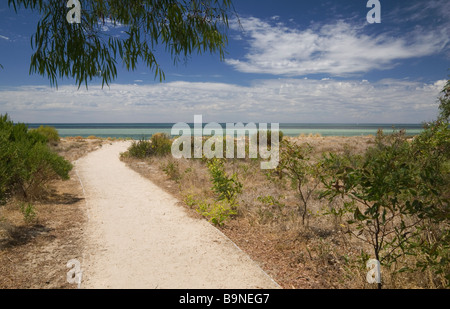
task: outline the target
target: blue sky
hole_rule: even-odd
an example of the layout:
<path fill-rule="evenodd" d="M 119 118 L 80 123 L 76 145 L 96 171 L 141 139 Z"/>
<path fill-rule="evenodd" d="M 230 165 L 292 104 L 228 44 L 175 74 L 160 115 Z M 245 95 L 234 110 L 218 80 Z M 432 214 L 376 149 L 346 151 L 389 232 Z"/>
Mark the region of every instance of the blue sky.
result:
<path fill-rule="evenodd" d="M 28 74 L 31 54 L 30 39 L 40 18 L 34 13 L 22 10 L 16 14 L 3 0 L 0 6 L 0 62 L 4 68 L 0 70 L 0 114 L 8 113 L 15 122 L 192 122 L 194 115 L 203 115 L 203 122 L 289 122 L 312 123 L 418 123 L 434 119 L 437 114 L 437 98 L 450 72 L 450 2 L 446 0 L 412 1 L 398 0 L 381 0 L 381 23 L 368 24 L 366 16 L 369 11 L 366 0 L 314 1 L 301 1 L 235 0 L 234 5 L 240 20 L 240 25 L 233 19 L 228 32 L 229 42 L 225 61 L 221 62 L 218 55 L 192 55 L 188 62 L 175 65 L 169 55 L 160 52 L 157 59 L 167 77 L 162 83 L 155 81 L 153 72 L 141 65 L 136 71 L 128 72 L 119 66 L 118 78 L 108 87 L 101 88 L 99 81 L 91 83 L 89 89 L 77 88 L 71 80 L 60 81 L 58 89 L 52 88 L 45 77 Z M 121 31 L 106 26 L 105 31 Z"/>

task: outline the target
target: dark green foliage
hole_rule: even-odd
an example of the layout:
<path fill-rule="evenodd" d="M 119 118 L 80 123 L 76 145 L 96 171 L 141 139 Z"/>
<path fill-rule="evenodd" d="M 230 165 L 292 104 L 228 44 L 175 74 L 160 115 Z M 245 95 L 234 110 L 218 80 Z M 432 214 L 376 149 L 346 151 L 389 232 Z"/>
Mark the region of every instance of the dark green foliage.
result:
<path fill-rule="evenodd" d="M 228 27 L 228 15 L 232 10 L 231 0 L 178 1 L 174 0 L 81 0 L 81 24 L 69 24 L 65 18 L 69 10 L 66 6 L 67 1 L 55 0 L 46 1 L 38 0 L 8 0 L 9 6 L 15 9 L 22 7 L 40 12 L 41 17 L 31 41 L 34 52 L 31 58 L 30 73 L 36 73 L 48 77 L 52 85 L 57 85 L 57 78 L 74 78 L 79 87 L 82 83 L 86 84 L 94 78 L 101 78 L 103 85 L 108 84 L 117 77 L 117 63 L 119 58 L 128 70 L 135 70 L 139 62 L 144 63 L 162 81 L 164 74 L 158 63 L 156 52 L 158 46 L 165 48 L 175 62 L 185 59 L 192 53 L 219 53 L 220 59 L 224 58 L 227 39 L 225 31 Z M 121 36 L 111 35 L 102 29 L 108 21 L 113 25 L 121 25 Z"/>
<path fill-rule="evenodd" d="M 417 189 L 417 193 L 429 200 L 433 203 L 433 207 L 426 208 L 419 214 L 424 223 L 419 226 L 417 235 L 408 243 L 408 253 L 416 257 L 416 267 L 422 270 L 431 269 L 435 274 L 444 277 L 446 282 L 438 282 L 438 286 L 450 287 L 450 231 L 449 227 L 450 211 L 449 203 L 450 199 L 450 131 L 448 118 L 439 117 L 437 121 L 427 124 L 424 131 L 414 141 L 412 146 L 414 160 L 419 171 L 421 182 Z"/>
<path fill-rule="evenodd" d="M 36 132 L 46 137 L 47 141 L 48 142 L 52 144 L 56 144 L 60 141 L 60 137 L 58 132 L 54 127 L 41 125 L 40 127 L 36 129 L 30 130 L 30 133 L 33 134 L 33 132 Z"/>
<path fill-rule="evenodd" d="M 439 97 L 440 104 L 439 108 L 440 112 L 439 119 L 448 122 L 450 117 L 450 80 L 448 80 L 442 91 L 442 94 L 440 98 Z"/>
<path fill-rule="evenodd" d="M 27 199 L 37 198 L 42 194 L 44 187 L 48 182 L 57 178 L 65 179 L 69 179 L 69 173 L 72 168 L 72 164 L 50 150 L 47 144 L 47 138 L 35 130 L 29 132 L 26 125 L 21 123 L 15 124 L 10 121 L 8 115 L 0 116 L 0 201 L 5 202 L 8 197 L 14 194 L 18 194 Z"/>
<path fill-rule="evenodd" d="M 434 284 L 439 287 L 450 287 L 450 232 L 449 228 L 450 210 L 450 133 L 448 120 L 449 116 L 449 81 L 444 88 L 440 100 L 440 115 L 436 121 L 425 124 L 424 131 L 412 140 L 408 140 L 401 131 L 387 136 L 381 132 L 377 135 L 376 144 L 363 155 L 346 154 L 342 155 L 331 154 L 325 157 L 322 162 L 325 172 L 321 177 L 326 189 L 322 194 L 332 199 L 342 196 L 345 206 L 341 210 L 351 216 L 347 222 L 349 232 L 372 246 L 375 257 L 386 267 L 404 260 L 405 256 L 414 257 L 415 265 L 406 264 L 400 271 L 422 271 L 429 269 L 433 271 L 436 277 Z"/>
<path fill-rule="evenodd" d="M 155 133 L 151 138 L 151 151 L 152 155 L 161 156 L 163 156 L 171 153 L 172 140 L 171 140 L 169 135 L 162 133 Z"/>
<path fill-rule="evenodd" d="M 138 141 L 134 141 L 130 147 L 128 148 L 128 152 L 131 157 L 142 159 L 142 158 L 149 157 L 151 154 L 151 142 L 148 140 L 142 139 Z"/>
<path fill-rule="evenodd" d="M 372 246 L 375 258 L 388 267 L 406 255 L 417 256 L 416 266 L 422 269 L 433 268 L 436 274 L 443 274 L 448 280 L 449 274 L 449 234 L 448 226 L 449 212 L 448 202 L 450 184 L 449 180 L 448 124 L 434 123 L 412 141 L 408 140 L 401 131 L 387 136 L 381 132 L 377 135 L 376 144 L 362 156 L 347 154 L 326 156 L 322 163 L 327 173 L 322 174 L 322 181 L 326 188 L 322 195 L 332 198 L 340 196 L 346 199 L 345 211 L 352 215 L 347 222 L 349 232 Z M 411 269 L 406 267 L 401 270 Z"/>
<path fill-rule="evenodd" d="M 354 202 L 353 217 L 348 223 L 353 224 L 360 234 L 366 231 L 370 234 L 379 231 L 379 225 L 385 225 L 389 220 L 392 224 L 393 218 L 403 214 L 410 214 L 414 212 L 412 205 L 417 201 L 414 190 L 420 180 L 418 172 L 414 165 L 414 161 L 409 158 L 411 147 L 402 134 L 386 136 L 379 132 L 377 136 L 376 146 L 371 148 L 360 158 L 354 158 L 350 155 L 336 155 L 325 157 L 323 164 L 329 172 L 327 177 L 321 177 L 327 189 L 323 195 L 331 196 L 342 195 L 347 197 Z M 374 252 L 377 260 L 386 239 L 377 239 L 381 235 L 376 234 L 374 239 L 376 243 Z"/>
<path fill-rule="evenodd" d="M 143 159 L 144 158 L 154 156 L 163 156 L 169 154 L 171 151 L 172 141 L 168 135 L 163 133 L 157 133 L 152 136 L 150 140 L 141 139 L 141 140 L 133 142 L 129 148 L 128 153 L 131 157 Z"/>

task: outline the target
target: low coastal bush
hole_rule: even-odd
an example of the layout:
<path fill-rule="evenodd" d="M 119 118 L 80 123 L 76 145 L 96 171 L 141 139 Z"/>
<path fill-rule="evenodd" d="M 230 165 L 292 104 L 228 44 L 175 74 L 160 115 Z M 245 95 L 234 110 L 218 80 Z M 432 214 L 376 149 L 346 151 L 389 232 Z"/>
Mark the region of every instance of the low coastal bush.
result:
<path fill-rule="evenodd" d="M 72 164 L 52 151 L 47 144 L 48 138 L 40 133 L 39 130 L 28 130 L 27 126 L 21 123 L 15 124 L 9 119 L 8 115 L 0 115 L 0 202 L 3 203 L 11 196 L 16 196 L 28 200 L 34 199 L 40 197 L 45 191 L 45 186 L 51 181 L 55 179 L 68 179 L 70 170 L 72 169 Z M 44 129 L 49 132 L 52 130 Z"/>
<path fill-rule="evenodd" d="M 426 129 L 412 141 L 408 140 L 402 131 L 385 136 L 382 131 L 378 132 L 374 145 L 361 155 L 344 154 L 326 156 L 323 163 L 326 171 L 321 178 L 326 189 L 322 194 L 330 198 L 343 197 L 347 200 L 343 208 L 348 214 L 345 226 L 348 232 L 371 247 L 372 254 L 390 274 L 396 275 L 403 272 L 423 272 L 429 270 L 434 273 L 433 284 L 438 287 L 450 287 L 450 253 L 449 246 L 450 232 L 448 228 L 450 185 L 449 169 L 450 157 L 450 133 L 448 121 L 439 118 L 436 122 L 427 125 Z M 381 288 L 382 282 L 377 285 Z"/>
<path fill-rule="evenodd" d="M 162 166 L 162 169 L 168 177 L 172 180 L 176 182 L 179 182 L 182 178 L 182 176 L 180 172 L 178 162 L 176 161 L 171 161 L 166 164 Z"/>
<path fill-rule="evenodd" d="M 212 189 L 217 195 L 219 201 L 224 200 L 228 201 L 232 205 L 237 205 L 236 199 L 238 194 L 242 192 L 242 183 L 239 182 L 237 178 L 237 173 L 234 173 L 230 176 L 227 175 L 224 169 L 224 161 L 220 159 L 214 158 L 207 162 L 207 167 L 211 176 L 211 180 L 213 184 Z"/>
<path fill-rule="evenodd" d="M 226 221 L 230 219 L 230 217 L 237 214 L 237 212 L 234 205 L 231 205 L 229 201 L 225 200 L 215 201 L 210 204 L 202 204 L 207 206 L 205 207 L 200 207 L 196 210 L 200 213 L 205 217 L 212 223 L 215 225 L 222 226 Z"/>
<path fill-rule="evenodd" d="M 229 200 L 223 200 L 208 202 L 205 200 L 195 198 L 194 196 L 189 194 L 184 199 L 186 204 L 191 208 L 196 210 L 200 214 L 207 219 L 213 224 L 219 226 L 223 226 L 228 219 L 237 214 L 237 210 L 235 209 L 235 205 L 230 204 Z"/>
<path fill-rule="evenodd" d="M 164 133 L 156 133 L 149 139 L 151 140 L 142 139 L 138 141 L 134 141 L 130 147 L 128 148 L 128 152 L 127 156 L 135 158 L 142 159 L 147 157 L 158 156 L 163 156 L 169 154 L 171 151 L 172 141 L 170 138 L 170 136 Z"/>
<path fill-rule="evenodd" d="M 169 135 L 164 133 L 157 133 L 153 135 L 152 136 L 150 140 L 151 142 L 151 151 L 152 155 L 161 156 L 163 156 L 171 153 L 172 140 L 171 139 Z"/>
<path fill-rule="evenodd" d="M 141 159 L 148 157 L 151 155 L 151 142 L 147 140 L 143 139 L 142 139 L 138 141 L 134 141 L 130 147 L 128 148 L 128 152 L 127 152 L 130 157 Z"/>
<path fill-rule="evenodd" d="M 41 126 L 35 129 L 29 130 L 32 132 L 36 132 L 46 137 L 48 143 L 49 143 L 53 145 L 57 144 L 60 140 L 60 137 L 58 132 L 55 127 L 41 125 Z"/>

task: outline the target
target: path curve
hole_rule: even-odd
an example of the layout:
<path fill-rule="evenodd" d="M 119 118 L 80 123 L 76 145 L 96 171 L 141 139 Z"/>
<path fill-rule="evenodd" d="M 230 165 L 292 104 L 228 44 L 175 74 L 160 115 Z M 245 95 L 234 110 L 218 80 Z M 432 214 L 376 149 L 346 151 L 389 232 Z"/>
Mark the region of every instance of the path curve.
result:
<path fill-rule="evenodd" d="M 131 142 L 115 142 L 91 153 L 75 162 L 75 168 L 85 191 L 88 218 L 85 230 L 86 249 L 81 262 L 83 272 L 81 288 L 129 288 L 198 289 L 207 288 L 216 289 L 279 288 L 278 284 L 274 281 L 242 251 L 222 233 L 206 221 L 189 217 L 183 207 L 176 204 L 178 200 L 119 161 L 119 154 L 127 149 Z"/>

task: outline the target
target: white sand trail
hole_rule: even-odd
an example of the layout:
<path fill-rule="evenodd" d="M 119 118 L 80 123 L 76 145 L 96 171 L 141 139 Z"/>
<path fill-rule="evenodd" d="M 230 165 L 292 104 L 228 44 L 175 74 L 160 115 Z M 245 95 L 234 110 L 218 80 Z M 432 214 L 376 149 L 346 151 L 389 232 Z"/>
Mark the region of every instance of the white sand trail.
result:
<path fill-rule="evenodd" d="M 174 289 L 183 288 L 190 289 L 213 288 L 280 288 L 277 284 L 225 236 L 208 222 L 189 217 L 174 197 L 129 168 L 119 160 L 119 154 L 127 149 L 129 142 L 116 142 L 91 153 L 76 162 L 75 167 L 84 187 L 87 205 L 88 220 L 86 228 L 86 249 L 82 262 L 83 278 L 81 288 L 167 288 Z"/>

